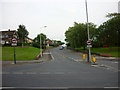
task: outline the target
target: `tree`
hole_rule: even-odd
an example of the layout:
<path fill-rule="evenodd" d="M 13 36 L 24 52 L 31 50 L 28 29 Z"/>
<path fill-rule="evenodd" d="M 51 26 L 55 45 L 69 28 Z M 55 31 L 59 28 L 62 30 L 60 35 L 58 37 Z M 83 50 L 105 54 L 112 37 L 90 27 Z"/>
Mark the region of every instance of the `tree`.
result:
<path fill-rule="evenodd" d="M 117 46 L 119 46 L 120 44 L 120 40 L 118 38 L 120 31 L 120 14 L 118 13 L 110 13 L 112 14 L 108 14 L 107 17 L 111 18 L 105 22 L 101 25 L 100 25 L 98 29 L 99 33 L 97 38 L 98 42 L 102 43 L 100 44 L 102 45 Z"/>
<path fill-rule="evenodd" d="M 88 40 L 87 34 L 87 30 L 86 25 L 88 24 L 81 23 L 77 23 L 75 22 L 73 27 L 69 27 L 67 31 L 65 33 L 66 39 L 65 39 L 68 45 L 69 45 L 73 48 L 77 48 L 84 47 L 85 49 L 86 45 L 86 41 Z M 96 32 L 97 28 L 96 30 L 96 25 L 92 24 L 94 23 L 89 23 L 90 34 L 90 38 L 93 39 L 94 39 Z"/>
<path fill-rule="evenodd" d="M 47 38 L 45 34 L 41 33 L 42 34 L 38 34 L 37 37 L 34 38 L 33 42 L 33 46 L 40 48 L 40 44 L 42 47 L 43 48 L 45 48 L 46 41 L 46 37 Z M 40 40 L 41 40 L 41 41 L 40 42 Z"/>
<path fill-rule="evenodd" d="M 26 28 L 25 25 L 19 25 L 19 28 L 17 29 L 18 31 L 17 32 L 21 43 L 25 42 L 25 38 L 27 37 L 29 33 Z"/>

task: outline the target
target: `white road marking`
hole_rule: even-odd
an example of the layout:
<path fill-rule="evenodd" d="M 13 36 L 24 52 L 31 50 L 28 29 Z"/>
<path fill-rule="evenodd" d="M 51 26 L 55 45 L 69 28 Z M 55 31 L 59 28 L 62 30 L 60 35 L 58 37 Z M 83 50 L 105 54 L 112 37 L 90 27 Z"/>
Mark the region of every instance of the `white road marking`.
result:
<path fill-rule="evenodd" d="M 32 90 L 36 89 L 39 90 L 40 89 L 44 90 L 45 89 L 49 90 L 53 89 L 57 90 L 61 89 L 59 90 L 64 89 L 68 89 L 68 87 L 24 87 L 24 88 L 29 90 L 30 89 L 34 89 Z M 8 88 L 12 90 L 13 89 L 15 89 L 15 87 L 2 87 L 2 89 L 6 89 L 7 90 Z M 22 90 L 22 87 L 17 87 L 16 90 L 17 88 Z"/>
<path fill-rule="evenodd" d="M 63 72 L 56 72 L 53 74 L 66 74 Z"/>
<path fill-rule="evenodd" d="M 23 72 L 14 72 L 11 74 L 23 74 Z"/>
<path fill-rule="evenodd" d="M 40 72 L 40 74 L 52 74 L 49 72 Z"/>
<path fill-rule="evenodd" d="M 100 65 L 91 65 L 91 66 L 99 68 L 103 67 L 105 69 L 110 70 L 116 72 L 118 72 L 118 69 L 111 66 L 105 65 L 106 64 L 102 64 Z"/>
<path fill-rule="evenodd" d="M 94 67 L 99 67 L 99 65 L 90 65 Z"/>
<path fill-rule="evenodd" d="M 56 60 L 55 59 L 50 51 L 50 54 L 52 58 L 52 60 Z"/>
<path fill-rule="evenodd" d="M 10 74 L 10 72 L 2 72 L 2 74 Z"/>
<path fill-rule="evenodd" d="M 120 88 L 118 87 L 103 87 L 106 88 Z"/>
<path fill-rule="evenodd" d="M 42 53 L 45 54 L 51 54 L 49 53 Z"/>
<path fill-rule="evenodd" d="M 117 64 L 119 63 L 117 62 L 111 62 Z"/>
<path fill-rule="evenodd" d="M 24 74 L 38 74 L 35 72 L 27 72 Z"/>

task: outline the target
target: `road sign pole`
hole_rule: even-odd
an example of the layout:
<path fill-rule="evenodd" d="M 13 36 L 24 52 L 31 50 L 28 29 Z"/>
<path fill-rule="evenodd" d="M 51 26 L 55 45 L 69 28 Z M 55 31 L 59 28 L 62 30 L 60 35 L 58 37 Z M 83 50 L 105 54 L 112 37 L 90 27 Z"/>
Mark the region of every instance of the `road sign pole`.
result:
<path fill-rule="evenodd" d="M 14 56 L 13 54 L 14 64 L 16 64 L 16 50 L 15 46 L 17 46 L 17 39 L 15 38 L 12 39 L 12 44 L 11 44 L 13 47 L 13 52 Z"/>
<path fill-rule="evenodd" d="M 17 48 L 13 47 L 14 59 L 14 64 L 16 64 L 16 49 Z"/>
<path fill-rule="evenodd" d="M 87 27 L 88 39 L 90 41 L 89 28 L 88 17 L 88 13 L 87 4 L 87 0 L 85 0 L 86 12 L 87 23 Z M 89 46 L 88 48 L 88 55 L 87 62 L 91 61 L 91 51 Z"/>

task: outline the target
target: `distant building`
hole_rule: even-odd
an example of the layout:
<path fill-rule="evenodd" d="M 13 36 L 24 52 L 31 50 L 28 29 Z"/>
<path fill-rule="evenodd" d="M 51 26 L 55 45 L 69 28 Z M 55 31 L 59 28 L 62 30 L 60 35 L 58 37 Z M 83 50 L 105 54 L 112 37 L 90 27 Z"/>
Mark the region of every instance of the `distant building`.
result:
<path fill-rule="evenodd" d="M 32 39 L 27 37 L 26 39 L 25 37 L 25 42 L 28 43 L 32 43 L 34 41 Z"/>
<path fill-rule="evenodd" d="M 18 35 L 16 31 L 17 30 L 10 30 L 10 29 L 7 31 L 0 31 L 0 44 L 2 45 L 7 44 L 11 44 L 12 38 L 17 38 L 15 39 L 19 40 Z"/>
<path fill-rule="evenodd" d="M 52 44 L 52 40 L 48 39 L 46 41 L 48 47 L 50 44 Z"/>

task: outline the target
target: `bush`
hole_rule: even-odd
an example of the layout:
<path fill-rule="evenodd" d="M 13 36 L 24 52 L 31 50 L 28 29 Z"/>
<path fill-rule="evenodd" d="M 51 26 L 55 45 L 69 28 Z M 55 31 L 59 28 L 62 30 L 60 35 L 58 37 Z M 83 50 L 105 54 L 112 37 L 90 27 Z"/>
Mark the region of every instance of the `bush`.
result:
<path fill-rule="evenodd" d="M 33 42 L 32 45 L 34 47 L 40 48 L 40 44 Z"/>
<path fill-rule="evenodd" d="M 31 43 L 23 43 L 23 47 L 24 46 L 31 46 L 33 44 Z M 18 41 L 17 46 L 22 46 L 22 43 L 20 41 L 19 43 Z"/>

